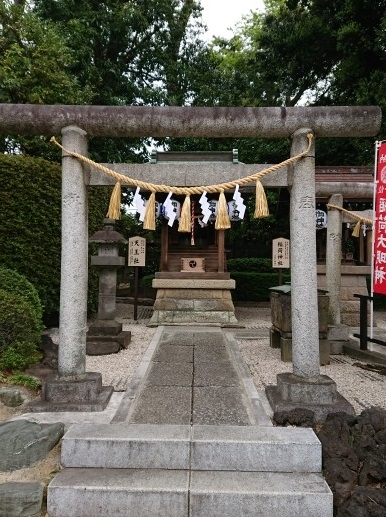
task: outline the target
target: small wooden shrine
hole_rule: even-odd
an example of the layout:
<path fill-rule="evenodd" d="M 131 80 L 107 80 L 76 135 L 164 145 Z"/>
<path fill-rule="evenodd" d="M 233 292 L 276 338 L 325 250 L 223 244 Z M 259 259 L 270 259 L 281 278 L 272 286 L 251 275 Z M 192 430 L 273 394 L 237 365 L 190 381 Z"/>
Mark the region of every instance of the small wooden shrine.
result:
<path fill-rule="evenodd" d="M 235 287 L 235 282 L 226 270 L 225 230 L 215 230 L 217 199 L 208 197 L 212 214 L 206 224 L 202 221 L 203 216 L 199 202 L 200 195 L 191 195 L 191 233 L 178 233 L 178 221 L 171 225 L 168 220 L 162 216 L 162 227 L 160 271 L 155 274 L 153 286 L 157 291 L 153 315 L 149 324 L 179 324 L 232 325 L 237 324 L 231 292 Z M 198 172 L 200 163 L 211 162 L 238 163 L 236 149 L 232 152 L 199 152 L 181 153 L 169 152 L 152 154 L 152 163 L 181 163 L 181 174 L 185 162 L 196 163 Z M 177 220 L 183 199 L 173 195 Z M 157 199 L 162 205 L 163 198 Z"/>

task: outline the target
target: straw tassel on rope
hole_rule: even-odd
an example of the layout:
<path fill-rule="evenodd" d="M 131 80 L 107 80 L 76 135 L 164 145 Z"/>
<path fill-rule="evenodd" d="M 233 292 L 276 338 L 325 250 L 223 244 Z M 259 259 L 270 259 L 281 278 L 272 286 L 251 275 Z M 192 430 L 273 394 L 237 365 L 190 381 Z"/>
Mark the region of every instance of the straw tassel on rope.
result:
<path fill-rule="evenodd" d="M 231 225 L 230 219 L 228 213 L 228 208 L 224 192 L 224 190 L 221 190 L 218 203 L 216 220 L 215 227 L 216 230 L 229 229 Z"/>
<path fill-rule="evenodd" d="M 269 210 L 266 196 L 263 185 L 258 179 L 256 182 L 256 188 L 255 207 L 254 218 L 263 218 L 269 216 Z"/>
<path fill-rule="evenodd" d="M 148 230 L 154 230 L 156 229 L 155 218 L 155 192 L 152 192 L 148 201 L 146 207 L 143 224 L 143 229 Z"/>
<path fill-rule="evenodd" d="M 116 220 L 121 219 L 121 183 L 117 182 L 114 187 L 111 195 L 110 200 L 108 211 L 106 217 L 109 218 L 114 219 Z"/>
<path fill-rule="evenodd" d="M 181 211 L 181 214 L 179 223 L 178 232 L 183 232 L 190 233 L 191 231 L 191 203 L 190 194 L 188 194 L 185 198 Z"/>
<path fill-rule="evenodd" d="M 359 237 L 362 224 L 363 224 L 363 221 L 359 219 L 355 226 L 353 231 L 352 234 L 353 237 Z"/>

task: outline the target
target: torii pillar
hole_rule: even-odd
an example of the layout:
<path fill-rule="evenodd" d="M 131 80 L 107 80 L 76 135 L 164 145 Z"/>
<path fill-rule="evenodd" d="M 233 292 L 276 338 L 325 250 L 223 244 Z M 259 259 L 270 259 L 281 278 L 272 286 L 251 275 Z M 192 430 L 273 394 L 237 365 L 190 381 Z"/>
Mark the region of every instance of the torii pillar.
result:
<path fill-rule="evenodd" d="M 43 385 L 41 400 L 32 402 L 28 407 L 33 411 L 101 411 L 105 409 L 113 392 L 113 386 L 102 386 L 102 375 L 98 372 L 86 372 L 87 299 L 88 275 L 88 206 L 86 174 L 82 162 L 63 152 L 62 157 L 62 226 L 60 305 L 58 373 L 47 378 Z M 74 125 L 61 129 L 63 148 L 87 156 L 87 132 Z"/>
<path fill-rule="evenodd" d="M 277 375 L 277 386 L 268 386 L 265 391 L 274 412 L 288 411 L 296 408 L 311 409 L 314 413 L 314 422 L 323 422 L 329 413 L 343 411 L 355 415 L 353 407 L 337 390 L 336 383 L 330 377 L 320 374 L 319 357 L 319 336 L 318 313 L 315 214 L 315 140 L 305 158 L 295 162 L 289 184 L 291 196 L 290 206 L 291 254 L 291 301 L 293 373 L 282 373 Z M 296 131 L 292 136 L 291 156 L 295 156 L 307 147 L 307 135 L 313 131 L 307 127 Z"/>

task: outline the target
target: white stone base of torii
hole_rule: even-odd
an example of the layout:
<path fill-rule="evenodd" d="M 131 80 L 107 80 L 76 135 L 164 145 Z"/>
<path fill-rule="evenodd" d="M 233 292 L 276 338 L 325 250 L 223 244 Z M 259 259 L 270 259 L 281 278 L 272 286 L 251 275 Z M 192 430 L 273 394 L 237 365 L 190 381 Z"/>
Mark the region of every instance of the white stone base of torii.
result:
<path fill-rule="evenodd" d="M 316 137 L 356 137 L 375 136 L 379 131 L 381 123 L 381 110 L 377 107 L 305 107 L 283 108 L 207 108 L 185 107 L 133 107 L 21 105 L 1 104 L 0 109 L 0 129 L 4 134 L 31 135 L 37 134 L 50 136 L 61 133 L 63 148 L 87 156 L 87 136 L 120 137 L 144 136 L 193 137 L 288 137 L 292 138 L 291 157 L 307 149 L 307 134 L 311 132 Z M 317 419 L 322 419 L 328 412 L 340 410 L 352 411 L 348 403 L 337 392 L 335 383 L 329 378 L 320 374 L 319 351 L 315 225 L 315 144 L 306 157 L 296 162 L 288 173 L 288 183 L 291 194 L 290 212 L 291 254 L 292 373 L 278 375 L 277 384 L 266 391 L 274 410 L 307 407 L 315 410 Z M 87 189 L 90 173 L 78 160 L 64 153 L 62 180 L 62 250 L 61 273 L 60 336 L 58 374 L 44 383 L 41 403 L 36 405 L 35 410 L 101 410 L 107 403 L 111 390 L 102 386 L 100 375 L 85 371 L 87 319 L 87 256 L 88 252 Z"/>

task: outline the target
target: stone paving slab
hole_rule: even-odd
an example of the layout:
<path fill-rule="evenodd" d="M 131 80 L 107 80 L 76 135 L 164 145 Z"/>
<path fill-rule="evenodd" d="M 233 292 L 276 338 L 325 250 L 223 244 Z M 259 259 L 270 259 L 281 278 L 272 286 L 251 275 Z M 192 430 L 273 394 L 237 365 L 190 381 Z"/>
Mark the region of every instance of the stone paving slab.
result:
<path fill-rule="evenodd" d="M 193 425 L 252 425 L 246 407 L 246 402 L 242 394 L 240 387 L 230 386 L 232 387 L 193 387 Z"/>
<path fill-rule="evenodd" d="M 172 362 L 168 363 L 164 362 L 154 362 L 151 367 L 146 380 L 146 386 L 191 386 L 193 379 L 193 363 L 181 362 Z"/>
<path fill-rule="evenodd" d="M 194 343 L 194 333 L 179 332 L 165 331 L 162 336 L 162 343 L 165 344 L 184 346 L 192 346 Z"/>
<path fill-rule="evenodd" d="M 193 362 L 193 347 L 189 346 L 185 346 L 165 344 L 161 342 L 152 359 L 155 362 L 189 362 Z"/>
<path fill-rule="evenodd" d="M 205 362 L 210 362 L 229 361 L 229 355 L 224 345 L 211 346 L 203 345 L 196 345 L 194 348 L 194 363 Z"/>
<path fill-rule="evenodd" d="M 194 375 L 194 386 L 239 386 L 240 384 L 238 376 L 234 368 L 229 361 L 217 361 L 215 362 L 195 362 Z"/>
<path fill-rule="evenodd" d="M 220 332 L 216 332 L 212 331 L 210 332 L 199 332 L 201 333 L 196 332 L 194 335 L 194 343 L 196 346 L 205 345 L 213 347 L 216 346 L 224 346 L 224 335 Z"/>
<path fill-rule="evenodd" d="M 141 391 L 136 401 L 131 414 L 129 413 L 128 421 L 131 423 L 156 424 L 184 424 L 189 425 L 191 421 L 191 399 L 192 395 L 190 387 L 178 386 L 147 386 Z"/>

